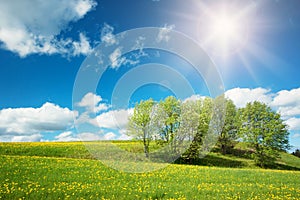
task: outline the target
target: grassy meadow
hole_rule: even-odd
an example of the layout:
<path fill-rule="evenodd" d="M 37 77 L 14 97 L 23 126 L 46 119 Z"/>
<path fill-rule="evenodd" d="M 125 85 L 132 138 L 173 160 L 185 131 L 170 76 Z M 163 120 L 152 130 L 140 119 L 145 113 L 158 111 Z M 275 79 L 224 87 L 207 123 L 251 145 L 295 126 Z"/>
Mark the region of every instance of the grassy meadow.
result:
<path fill-rule="evenodd" d="M 261 169 L 255 166 L 252 160 L 248 158 L 231 155 L 224 156 L 215 152 L 199 161 L 202 166 L 196 165 L 172 164 L 163 169 L 147 173 L 128 173 L 115 170 L 104 165 L 99 161 L 93 158 L 81 142 L 47 142 L 43 143 L 0 143 L 0 199 L 300 199 L 300 159 L 282 152 L 282 157 L 278 162 L 277 169 Z M 118 142 L 117 145 L 124 149 L 140 149 L 140 144 L 133 142 Z"/>

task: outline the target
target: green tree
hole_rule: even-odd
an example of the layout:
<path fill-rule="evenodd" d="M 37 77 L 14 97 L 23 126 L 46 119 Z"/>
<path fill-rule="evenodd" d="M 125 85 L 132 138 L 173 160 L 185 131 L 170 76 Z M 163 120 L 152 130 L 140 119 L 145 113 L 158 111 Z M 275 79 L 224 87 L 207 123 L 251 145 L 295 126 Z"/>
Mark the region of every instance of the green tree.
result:
<path fill-rule="evenodd" d="M 182 158 L 185 160 L 191 161 L 191 157 L 196 157 L 196 153 L 199 148 L 195 144 L 195 138 L 198 132 L 199 126 L 199 121 L 201 105 L 201 100 L 196 100 L 198 101 L 186 101 L 182 103 L 181 108 L 180 123 L 180 127 L 178 131 L 176 141 L 178 142 L 178 146 L 182 146 L 183 147 L 183 151 L 179 152 L 182 154 Z"/>
<path fill-rule="evenodd" d="M 192 141 L 194 137 L 198 131 L 199 125 L 199 120 L 201 108 L 201 100 L 193 101 L 194 100 L 190 100 L 183 102 L 181 105 L 181 112 L 179 120 L 180 121 L 180 125 L 178 137 L 183 138 L 188 141 Z"/>
<path fill-rule="evenodd" d="M 198 115 L 196 115 L 198 118 L 197 128 L 196 133 L 195 133 L 190 146 L 186 152 L 184 153 L 182 157 L 189 162 L 192 163 L 198 158 L 199 158 L 200 150 L 203 144 L 203 139 L 206 134 L 207 134 L 209 127 L 210 122 L 212 115 L 213 100 L 210 98 L 206 98 L 203 100 L 198 100 L 193 104 L 194 108 L 194 109 Z"/>
<path fill-rule="evenodd" d="M 294 152 L 291 154 L 300 158 L 300 150 L 298 149 L 296 149 L 295 152 Z"/>
<path fill-rule="evenodd" d="M 134 109 L 133 114 L 129 119 L 128 128 L 128 135 L 133 136 L 133 137 L 142 141 L 144 146 L 144 152 L 147 158 L 149 157 L 149 148 L 150 142 L 153 138 L 153 132 L 151 131 L 152 127 L 151 126 L 151 117 L 152 109 L 155 103 L 155 102 L 151 99 L 144 101 L 139 102 L 141 103 L 136 104 Z"/>
<path fill-rule="evenodd" d="M 165 99 L 165 100 L 160 102 L 158 106 L 161 114 L 166 116 L 160 118 L 164 120 L 164 126 L 162 131 L 161 132 L 160 137 L 161 135 L 161 140 L 168 144 L 170 144 L 173 151 L 176 152 L 176 143 L 175 139 L 176 137 L 176 133 L 180 125 L 179 116 L 180 118 L 181 110 L 181 104 L 180 100 L 177 100 L 174 96 L 170 96 Z"/>
<path fill-rule="evenodd" d="M 289 148 L 288 141 L 288 137 L 289 133 L 286 125 L 280 117 L 280 114 L 276 113 L 269 107 L 265 104 L 258 102 L 254 102 L 252 103 L 248 103 L 245 108 L 241 108 L 241 116 L 240 114 L 241 125 L 239 131 L 244 141 L 249 142 L 250 144 L 255 150 L 254 155 L 253 153 L 255 163 L 261 167 L 265 167 L 268 165 L 272 165 L 279 156 L 279 150 L 285 150 Z"/>
<path fill-rule="evenodd" d="M 231 146 L 233 145 L 234 140 L 238 139 L 237 138 L 237 133 L 238 125 L 236 121 L 237 119 L 237 109 L 232 100 L 226 99 L 225 104 L 225 115 L 224 124 L 223 128 L 219 137 L 219 144 L 222 154 L 226 154 Z"/>

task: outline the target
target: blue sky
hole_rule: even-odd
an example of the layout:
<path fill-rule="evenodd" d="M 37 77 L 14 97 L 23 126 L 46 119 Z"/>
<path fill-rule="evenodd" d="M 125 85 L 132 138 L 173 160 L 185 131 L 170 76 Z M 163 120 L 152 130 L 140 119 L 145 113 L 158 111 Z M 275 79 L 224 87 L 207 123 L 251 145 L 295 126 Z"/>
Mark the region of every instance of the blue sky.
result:
<path fill-rule="evenodd" d="M 232 99 L 240 108 L 247 102 L 257 100 L 264 102 L 280 113 L 290 128 L 290 140 L 292 145 L 300 148 L 300 85 L 299 81 L 300 53 L 300 4 L 298 0 L 283 1 L 279 0 L 246 1 L 170 0 L 128 0 L 124 1 L 106 0 L 99 1 L 91 0 L 74 0 L 41 2 L 33 0 L 25 0 L 21 3 L 14 1 L 0 1 L 0 10 L 0 141 L 76 140 L 78 136 L 82 138 L 103 139 L 126 138 L 123 127 L 130 109 L 117 107 L 111 103 L 112 92 L 118 80 L 131 70 L 147 63 L 159 63 L 164 70 L 174 69 L 183 77 L 190 81 L 196 95 L 210 95 L 202 77 L 193 71 L 193 67 L 185 60 L 171 53 L 159 50 L 148 49 L 122 56 L 124 60 L 113 65 L 103 73 L 97 89 L 73 101 L 73 87 L 83 62 L 98 45 L 117 45 L 116 39 L 119 33 L 133 29 L 145 27 L 158 27 L 166 31 L 179 31 L 199 44 L 215 65 L 223 82 L 226 96 Z M 166 79 L 156 84 L 142 86 L 132 94 L 129 105 L 139 100 L 151 97 L 158 100 L 173 93 L 171 80 Z M 81 122 L 89 123 L 79 134 L 74 127 L 73 114 Z M 111 113 L 119 115 L 119 133 L 115 130 L 116 126 L 111 122 Z M 141 74 L 137 78 L 133 73 L 134 80 L 146 80 L 152 74 Z M 163 71 L 155 71 L 152 75 L 158 75 Z M 96 106 L 97 114 L 90 111 Z"/>

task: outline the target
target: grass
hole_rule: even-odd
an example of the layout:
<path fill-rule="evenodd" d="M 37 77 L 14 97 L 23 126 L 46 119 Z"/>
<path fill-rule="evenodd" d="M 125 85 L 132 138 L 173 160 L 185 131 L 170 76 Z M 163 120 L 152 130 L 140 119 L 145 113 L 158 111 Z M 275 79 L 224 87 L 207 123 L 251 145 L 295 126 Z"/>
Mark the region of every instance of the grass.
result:
<path fill-rule="evenodd" d="M 0 155 L 12 155 L 35 156 L 55 157 L 78 158 L 92 158 L 89 152 L 83 144 L 84 143 L 78 142 L 48 142 L 50 143 L 44 142 L 30 142 L 26 143 L 20 142 L 17 142 L 13 143 L 0 143 Z"/>
<path fill-rule="evenodd" d="M 277 163 L 278 169 L 296 170 L 300 170 L 300 158 L 297 157 L 293 155 L 282 152 L 281 153 L 280 155 L 281 157 L 278 161 Z"/>
<path fill-rule="evenodd" d="M 254 168 L 251 159 L 236 157 L 232 155 L 226 156 L 216 153 L 211 153 L 201 161 L 205 166 L 196 166 L 173 164 L 160 170 L 148 173 L 126 173 L 111 169 L 94 159 L 80 142 L 64 143 L 0 143 L 0 199 L 300 199 L 300 172 L 292 170 L 275 170 Z M 298 169 L 300 159 L 291 155 L 282 153 L 282 158 L 279 164 Z M 117 143 L 124 148 L 136 143 Z M 219 167 L 209 167 L 219 162 Z M 226 168 L 232 166 L 236 168 Z"/>

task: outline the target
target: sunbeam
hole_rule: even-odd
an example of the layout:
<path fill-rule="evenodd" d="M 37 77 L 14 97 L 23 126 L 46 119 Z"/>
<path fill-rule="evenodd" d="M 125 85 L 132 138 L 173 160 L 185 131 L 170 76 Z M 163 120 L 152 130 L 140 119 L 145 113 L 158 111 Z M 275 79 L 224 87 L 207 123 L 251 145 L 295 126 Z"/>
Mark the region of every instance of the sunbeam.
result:
<path fill-rule="evenodd" d="M 255 13 L 255 7 L 256 7 L 254 3 L 250 3 L 245 6 L 224 4 L 218 5 L 213 5 L 209 8 L 202 5 L 199 7 L 203 8 L 200 18 L 198 31 L 199 33 L 199 39 L 205 49 L 207 49 L 210 54 L 212 54 L 223 57 L 236 53 L 247 45 L 249 39 L 250 29 L 249 27 L 254 28 L 251 24 L 253 17 Z"/>

